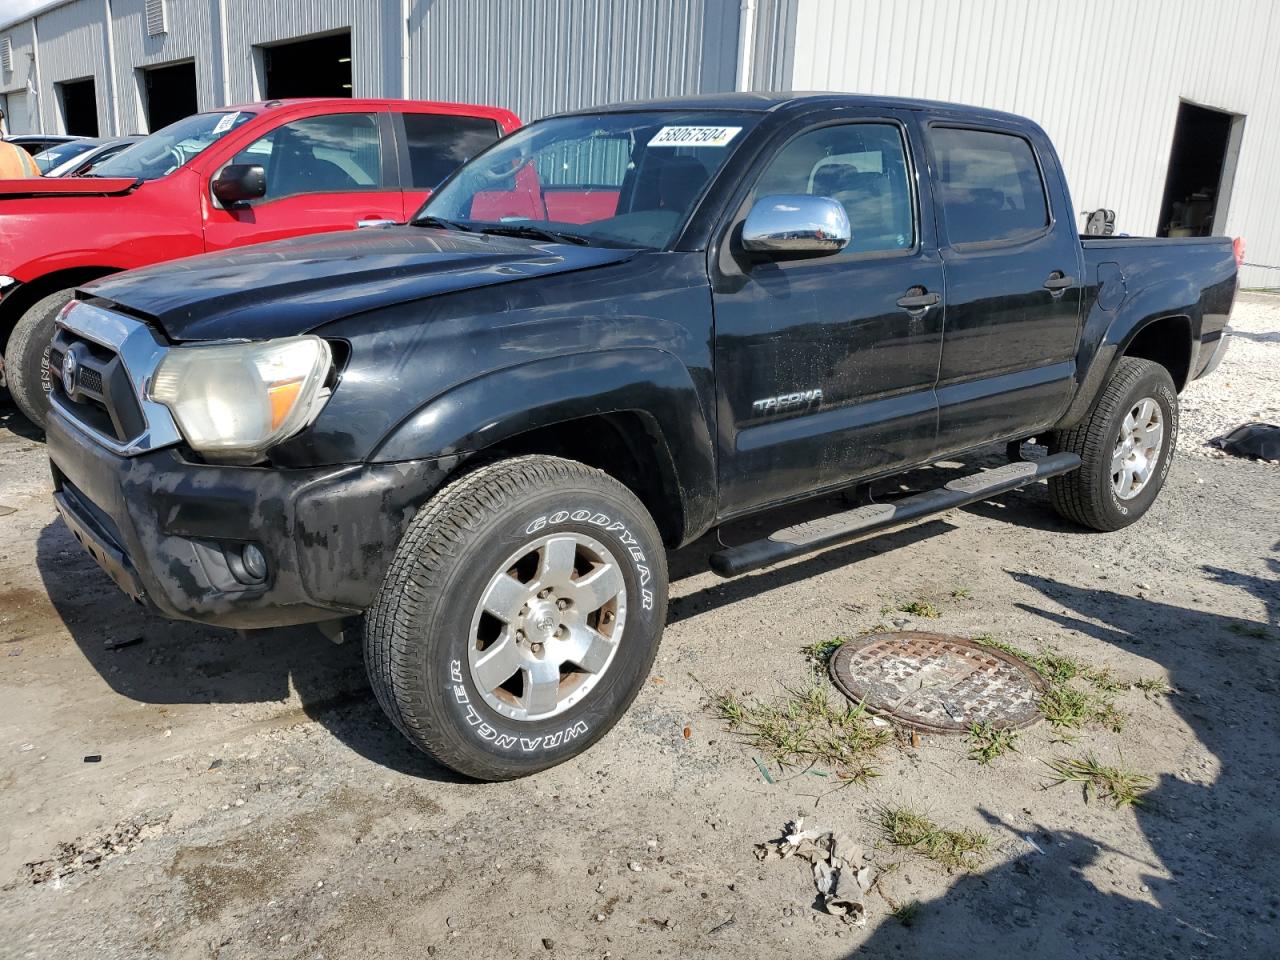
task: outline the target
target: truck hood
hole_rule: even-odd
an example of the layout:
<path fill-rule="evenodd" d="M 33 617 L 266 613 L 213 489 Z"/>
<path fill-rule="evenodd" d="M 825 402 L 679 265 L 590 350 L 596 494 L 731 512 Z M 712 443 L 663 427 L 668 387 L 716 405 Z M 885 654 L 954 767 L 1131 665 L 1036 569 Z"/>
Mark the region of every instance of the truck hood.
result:
<path fill-rule="evenodd" d="M 86 292 L 151 318 L 172 341 L 261 339 L 305 333 L 332 321 L 385 306 L 457 291 L 617 263 L 634 256 L 636 250 L 537 242 L 523 239 L 408 226 L 328 233 L 261 244 L 235 251 L 191 257 L 107 277 L 84 288 Z"/>
<path fill-rule="evenodd" d="M 98 196 L 117 196 L 130 192 L 142 182 L 132 178 L 96 178 L 90 177 L 56 178 L 32 177 L 27 179 L 0 180 L 0 200 L 43 198 Z"/>

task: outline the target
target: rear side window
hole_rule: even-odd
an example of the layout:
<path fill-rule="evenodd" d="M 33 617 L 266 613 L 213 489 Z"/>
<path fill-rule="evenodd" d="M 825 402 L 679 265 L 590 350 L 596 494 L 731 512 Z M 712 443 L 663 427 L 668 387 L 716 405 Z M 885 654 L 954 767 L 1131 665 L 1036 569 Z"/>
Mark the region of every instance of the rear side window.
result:
<path fill-rule="evenodd" d="M 500 137 L 500 130 L 495 120 L 474 117 L 407 113 L 403 117 L 410 160 L 409 188 L 425 190 L 433 189 L 461 165 Z"/>
<path fill-rule="evenodd" d="M 1030 144 L 1022 137 L 988 131 L 934 127 L 931 136 L 936 165 L 936 177 L 949 239 L 952 244 L 1018 240 L 1040 233 L 1048 225 L 1048 206 L 1038 166 Z"/>

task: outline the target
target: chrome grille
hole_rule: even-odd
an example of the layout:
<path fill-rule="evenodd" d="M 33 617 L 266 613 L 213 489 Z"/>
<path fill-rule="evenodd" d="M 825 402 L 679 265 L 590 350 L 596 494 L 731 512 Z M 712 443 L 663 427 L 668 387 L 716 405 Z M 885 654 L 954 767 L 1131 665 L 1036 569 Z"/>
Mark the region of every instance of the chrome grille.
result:
<path fill-rule="evenodd" d="M 143 322 L 81 301 L 74 301 L 59 316 L 49 354 L 50 404 L 64 417 L 93 435 L 96 440 L 120 454 L 132 455 L 176 443 L 182 438 L 167 408 L 146 399 L 145 386 L 168 348 Z"/>

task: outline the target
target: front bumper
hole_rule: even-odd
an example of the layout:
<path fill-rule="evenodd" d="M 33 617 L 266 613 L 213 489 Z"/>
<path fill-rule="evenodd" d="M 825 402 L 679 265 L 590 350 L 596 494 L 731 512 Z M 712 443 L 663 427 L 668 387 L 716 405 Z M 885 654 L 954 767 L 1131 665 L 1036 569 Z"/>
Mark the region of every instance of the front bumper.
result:
<path fill-rule="evenodd" d="M 447 477 L 437 461 L 349 465 L 298 470 L 207 465 L 184 461 L 174 447 L 130 457 L 110 452 L 54 409 L 50 413 L 46 433 L 57 507 L 72 532 L 124 592 L 165 616 L 236 628 L 259 628 L 326 620 L 357 614 L 371 604 L 394 550 L 416 510 Z M 246 582 L 239 551 L 248 543 L 260 546 L 269 569 L 263 583 Z"/>

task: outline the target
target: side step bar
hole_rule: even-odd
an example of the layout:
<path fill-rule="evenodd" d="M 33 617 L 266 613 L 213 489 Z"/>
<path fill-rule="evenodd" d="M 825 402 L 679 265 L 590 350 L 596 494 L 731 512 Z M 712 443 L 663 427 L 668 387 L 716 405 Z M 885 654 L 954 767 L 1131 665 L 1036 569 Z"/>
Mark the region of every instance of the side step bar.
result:
<path fill-rule="evenodd" d="M 781 529 L 765 538 L 720 550 L 710 556 L 710 566 L 719 576 L 730 577 L 839 544 L 863 535 L 882 531 L 1028 485 L 1039 480 L 1073 471 L 1082 464 L 1079 456 L 1072 453 L 1056 453 L 1035 461 L 1016 462 L 950 481 L 940 488 L 907 497 L 892 503 L 871 504 Z"/>

